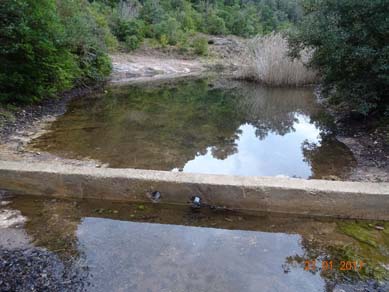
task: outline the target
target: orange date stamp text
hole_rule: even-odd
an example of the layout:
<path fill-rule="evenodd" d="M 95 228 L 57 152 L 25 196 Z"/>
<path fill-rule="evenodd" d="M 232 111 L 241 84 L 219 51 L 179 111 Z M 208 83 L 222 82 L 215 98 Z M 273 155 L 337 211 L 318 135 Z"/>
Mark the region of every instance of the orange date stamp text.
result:
<path fill-rule="evenodd" d="M 336 269 L 342 271 L 361 271 L 363 268 L 365 264 L 361 260 L 351 261 L 337 261 L 337 262 L 330 260 L 325 260 L 318 263 L 314 260 L 306 260 L 304 270 L 311 271 L 317 271 L 320 266 L 322 271 L 328 271 Z"/>

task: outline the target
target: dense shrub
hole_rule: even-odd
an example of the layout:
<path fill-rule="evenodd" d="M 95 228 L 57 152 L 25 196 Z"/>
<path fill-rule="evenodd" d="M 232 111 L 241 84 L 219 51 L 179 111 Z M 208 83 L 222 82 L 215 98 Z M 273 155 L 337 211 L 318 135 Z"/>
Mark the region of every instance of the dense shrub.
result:
<path fill-rule="evenodd" d="M 43 97 L 71 87 L 74 79 L 80 72 L 75 59 L 66 47 L 65 32 L 58 17 L 54 0 L 43 0 L 39 1 L 31 0 L 9 0 L 0 2 L 0 102 L 30 102 L 39 100 Z"/>
<path fill-rule="evenodd" d="M 145 24 L 142 20 L 134 19 L 124 20 L 126 19 L 117 19 L 115 25 L 113 26 L 113 30 L 114 34 L 120 42 L 121 41 L 126 41 L 127 37 L 132 36 L 136 36 L 140 41 L 144 39 L 145 33 Z"/>
<path fill-rule="evenodd" d="M 158 0 L 147 0 L 143 2 L 143 6 L 141 11 L 140 14 L 140 19 L 144 20 L 147 24 L 151 25 L 153 24 L 157 24 L 163 20 L 166 16 L 166 12 L 165 11 Z"/>
<path fill-rule="evenodd" d="M 168 44 L 172 45 L 176 45 L 183 33 L 181 29 L 180 24 L 175 18 L 171 17 L 168 18 L 157 25 L 155 27 L 156 36 L 160 38 L 163 34 L 164 35 L 168 38 L 167 39 Z"/>
<path fill-rule="evenodd" d="M 107 47 L 110 51 L 115 51 L 118 47 L 118 40 L 113 34 L 110 24 L 112 16 L 112 9 L 108 6 L 102 4 L 98 2 L 93 2 L 90 6 L 89 10 L 97 24 L 99 28 L 102 32 L 103 33 L 104 41 Z"/>
<path fill-rule="evenodd" d="M 324 92 L 333 102 L 347 104 L 351 109 L 366 115 L 373 111 L 383 113 L 389 101 L 389 24 L 388 19 L 389 1 L 385 0 L 345 0 L 341 1 L 329 0 L 316 1 L 308 0 L 305 3 L 305 16 L 298 30 L 290 34 L 290 44 L 293 48 L 292 55 L 297 56 L 301 48 L 313 48 L 314 50 L 310 65 L 321 73 L 323 78 Z"/>
<path fill-rule="evenodd" d="M 51 96 L 59 92 L 70 88 L 75 85 L 103 79 L 110 71 L 110 62 L 106 54 L 105 38 L 107 32 L 97 22 L 91 10 L 90 4 L 86 1 L 58 0 L 6 0 L 0 2 L 0 61 L 2 65 L 0 69 L 0 102 L 30 102 L 37 101 L 47 96 Z"/>
<path fill-rule="evenodd" d="M 177 13 L 177 20 L 181 25 L 182 29 L 186 32 L 192 31 L 196 31 L 198 29 L 199 25 L 201 22 L 201 17 L 193 8 L 188 2 L 184 2 L 183 5 L 183 10 Z"/>
<path fill-rule="evenodd" d="M 262 34 L 263 28 L 261 23 L 261 19 L 258 17 L 258 13 L 257 9 L 254 4 L 249 4 L 241 9 L 238 4 L 234 4 L 236 5 L 230 7 L 226 7 L 222 13 L 219 13 L 223 18 L 225 22 L 227 31 L 232 34 L 247 37 L 255 36 L 257 34 Z"/>
<path fill-rule="evenodd" d="M 205 23 L 206 27 L 206 32 L 210 34 L 217 35 L 221 35 L 225 33 L 226 33 L 226 29 L 224 20 L 220 17 L 214 12 L 210 12 L 206 17 Z"/>
<path fill-rule="evenodd" d="M 207 55 L 208 53 L 208 42 L 206 38 L 204 37 L 199 36 L 199 37 L 194 38 L 192 42 L 192 47 L 194 48 L 194 52 L 199 55 Z"/>
<path fill-rule="evenodd" d="M 159 41 L 162 47 L 165 48 L 169 43 L 167 35 L 163 34 L 162 34 L 159 39 Z"/>
<path fill-rule="evenodd" d="M 109 59 L 106 53 L 107 47 L 105 42 L 106 36 L 106 29 L 99 24 L 91 11 L 91 7 L 87 0 L 80 0 L 76 1 L 72 0 L 61 0 L 57 2 L 57 8 L 65 33 L 65 40 L 66 48 L 71 52 L 79 67 L 79 71 L 77 76 L 76 85 L 81 84 L 87 84 L 96 81 L 103 80 L 110 72 L 111 68 Z"/>
<path fill-rule="evenodd" d="M 125 42 L 126 48 L 128 51 L 132 51 L 138 48 L 140 44 L 140 41 L 137 36 L 133 35 L 131 35 L 126 37 L 126 41 Z"/>

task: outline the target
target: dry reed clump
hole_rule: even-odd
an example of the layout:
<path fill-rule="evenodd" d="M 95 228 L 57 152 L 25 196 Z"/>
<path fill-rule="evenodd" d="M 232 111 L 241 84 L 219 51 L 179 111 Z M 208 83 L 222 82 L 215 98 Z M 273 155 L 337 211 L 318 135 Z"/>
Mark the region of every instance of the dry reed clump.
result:
<path fill-rule="evenodd" d="M 292 60 L 288 55 L 288 43 L 286 39 L 279 34 L 273 34 L 263 37 L 256 37 L 247 42 L 247 47 L 241 58 L 241 68 L 238 70 L 237 77 L 243 79 L 247 79 L 260 82 L 272 86 L 299 86 L 314 83 L 317 79 L 317 74 L 305 66 L 311 56 L 311 52 L 305 51 L 301 52 L 301 59 L 296 59 Z"/>

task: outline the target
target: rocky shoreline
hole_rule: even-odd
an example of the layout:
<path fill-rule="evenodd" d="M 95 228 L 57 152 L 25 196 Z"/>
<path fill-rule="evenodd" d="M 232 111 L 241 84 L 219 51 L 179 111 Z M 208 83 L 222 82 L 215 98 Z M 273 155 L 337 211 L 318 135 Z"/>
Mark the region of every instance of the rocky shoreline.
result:
<path fill-rule="evenodd" d="M 55 99 L 46 99 L 37 104 L 22 106 L 17 109 L 12 118 L 6 117 L 3 115 L 0 116 L 0 141 L 3 143 L 11 138 L 14 133 L 24 131 L 30 127 L 35 123 L 45 119 L 61 115 L 65 113 L 69 101 L 74 98 L 81 97 L 96 91 L 102 88 L 101 84 L 97 86 L 76 88 L 65 92 L 62 95 Z"/>
<path fill-rule="evenodd" d="M 340 142 L 344 143 L 352 152 L 357 162 L 357 166 L 351 174 L 349 180 L 356 181 L 383 182 L 389 182 L 389 128 L 385 127 L 371 128 L 361 125 L 355 128 L 351 133 L 338 135 L 337 138 Z"/>
<path fill-rule="evenodd" d="M 368 118 L 361 116 L 344 115 L 344 111 L 336 109 L 331 105 L 324 101 L 323 103 L 333 117 L 336 125 L 337 131 L 336 138 L 350 149 L 356 159 L 357 165 L 350 175 L 348 180 L 355 181 L 378 182 L 389 182 L 389 127 L 388 118 L 386 121 L 375 118 Z"/>
<path fill-rule="evenodd" d="M 87 273 L 87 269 L 82 267 L 74 267 L 74 260 L 69 258 L 66 262 L 62 260 L 54 253 L 41 248 L 34 248 L 24 249 L 4 249 L 0 248 L 0 290 L 5 291 L 84 291 L 87 282 L 84 278 Z"/>
<path fill-rule="evenodd" d="M 75 165 L 86 165 L 91 166 L 97 163 L 93 161 L 83 161 L 63 159 L 48 153 L 42 153 L 31 151 L 26 148 L 27 144 L 33 139 L 39 136 L 45 132 L 47 127 L 59 116 L 66 112 L 69 101 L 75 98 L 80 98 L 94 92 L 102 91 L 104 84 L 90 87 L 75 88 L 64 93 L 56 99 L 46 99 L 37 104 L 22 106 L 12 113 L 12 117 L 0 115 L 0 160 L 35 161 L 52 161 L 58 163 L 63 163 Z M 0 108 L 0 113 L 5 111 Z"/>

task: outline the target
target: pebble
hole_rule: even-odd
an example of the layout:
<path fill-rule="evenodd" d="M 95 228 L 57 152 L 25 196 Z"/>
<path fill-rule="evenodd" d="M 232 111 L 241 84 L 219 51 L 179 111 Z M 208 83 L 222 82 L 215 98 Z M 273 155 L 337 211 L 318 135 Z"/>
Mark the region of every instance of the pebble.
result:
<path fill-rule="evenodd" d="M 4 249 L 0 249 L 0 291 L 81 291 L 86 277 L 86 272 L 85 268 L 72 266 L 69 262 L 65 265 L 56 254 L 39 248 L 31 248 L 29 249 L 14 249 L 10 250 Z"/>

